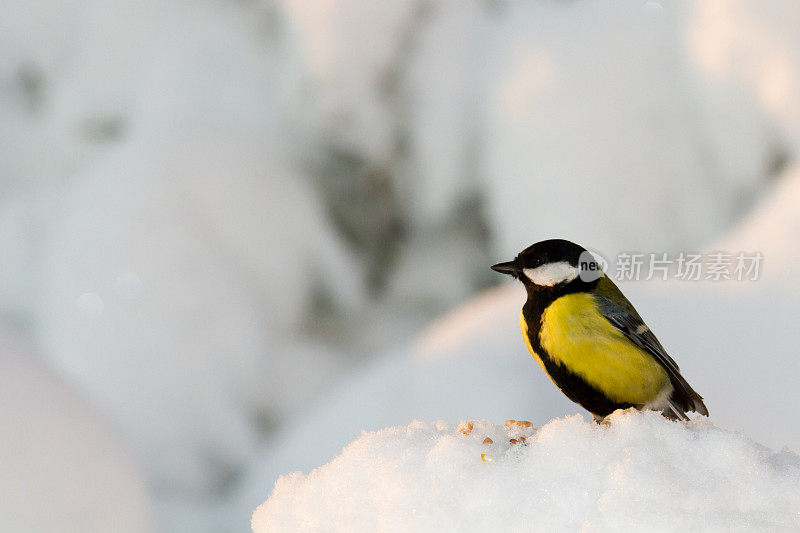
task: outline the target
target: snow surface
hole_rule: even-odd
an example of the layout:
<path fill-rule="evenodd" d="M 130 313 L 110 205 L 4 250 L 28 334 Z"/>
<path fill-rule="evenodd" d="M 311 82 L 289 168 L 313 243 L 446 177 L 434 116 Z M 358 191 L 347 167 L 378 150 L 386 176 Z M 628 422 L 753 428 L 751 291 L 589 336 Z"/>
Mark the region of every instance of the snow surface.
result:
<path fill-rule="evenodd" d="M 89 402 L 45 367 L 23 343 L 0 331 L 0 483 L 0 530 L 9 532 L 36 531 L 55 531 L 71 533 L 114 531 L 136 533 L 155 531 L 152 506 L 143 474 L 131 454 L 119 440 L 110 423 L 99 415 Z"/>
<path fill-rule="evenodd" d="M 611 426 L 601 426 L 575 415 L 550 421 L 540 428 L 501 427 L 484 421 L 474 422 L 472 432 L 463 424 L 419 422 L 362 434 L 330 462 L 306 475 L 297 472 L 280 478 L 269 498 L 252 516 L 253 533 L 284 531 L 499 531 L 554 530 L 613 531 L 787 530 L 796 528 L 800 519 L 800 457 L 787 450 L 775 453 L 741 435 L 717 427 L 703 418 L 687 423 L 671 422 L 654 412 L 625 414 L 620 411 L 611 416 Z M 526 444 L 508 442 L 524 435 Z"/>

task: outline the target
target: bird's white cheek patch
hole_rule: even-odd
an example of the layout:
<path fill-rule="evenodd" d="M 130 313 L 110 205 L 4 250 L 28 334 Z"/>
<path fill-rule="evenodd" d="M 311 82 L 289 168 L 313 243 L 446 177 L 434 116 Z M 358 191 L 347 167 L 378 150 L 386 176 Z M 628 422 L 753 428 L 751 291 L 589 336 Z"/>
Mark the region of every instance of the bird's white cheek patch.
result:
<path fill-rule="evenodd" d="M 557 262 L 555 263 L 548 263 L 532 269 L 528 268 L 523 269 L 523 273 L 530 281 L 536 285 L 545 286 L 553 286 L 560 283 L 573 280 L 578 277 L 580 272 L 579 268 L 571 265 L 567 262 Z"/>

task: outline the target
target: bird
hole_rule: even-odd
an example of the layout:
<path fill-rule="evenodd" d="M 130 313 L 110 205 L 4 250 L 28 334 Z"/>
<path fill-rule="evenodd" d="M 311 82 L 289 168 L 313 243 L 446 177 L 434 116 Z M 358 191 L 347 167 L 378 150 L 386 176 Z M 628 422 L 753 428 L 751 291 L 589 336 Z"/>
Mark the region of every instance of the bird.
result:
<path fill-rule="evenodd" d="M 518 254 L 514 260 L 490 266 L 493 270 L 517 278 L 524 286 L 528 295 L 520 316 L 520 324 L 525 345 L 542 370 L 567 397 L 591 413 L 598 424 L 617 409 L 654 410 L 673 420 L 688 420 L 687 411 L 708 416 L 708 410 L 701 397 L 682 376 L 679 368 L 627 298 L 606 274 L 591 252 L 579 245 L 564 239 L 550 239 L 533 244 Z"/>

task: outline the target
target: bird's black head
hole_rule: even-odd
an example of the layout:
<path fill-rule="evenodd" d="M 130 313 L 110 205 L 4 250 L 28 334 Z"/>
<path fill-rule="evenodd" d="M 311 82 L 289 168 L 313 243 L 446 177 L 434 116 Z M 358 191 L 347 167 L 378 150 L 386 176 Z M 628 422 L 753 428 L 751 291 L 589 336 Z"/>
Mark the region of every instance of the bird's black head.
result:
<path fill-rule="evenodd" d="M 520 252 L 514 260 L 494 265 L 490 268 L 498 272 L 510 275 L 521 280 L 527 288 L 552 288 L 570 286 L 577 290 L 591 286 L 603 275 L 602 270 L 593 255 L 584 248 L 567 240 L 559 239 L 552 239 L 539 242 Z"/>

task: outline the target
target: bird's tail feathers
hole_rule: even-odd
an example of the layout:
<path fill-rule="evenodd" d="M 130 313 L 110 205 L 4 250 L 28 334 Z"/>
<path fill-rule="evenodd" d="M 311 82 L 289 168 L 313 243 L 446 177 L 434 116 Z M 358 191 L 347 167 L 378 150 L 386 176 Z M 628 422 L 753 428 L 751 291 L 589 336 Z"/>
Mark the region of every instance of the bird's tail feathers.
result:
<path fill-rule="evenodd" d="M 673 380 L 673 385 L 675 388 L 670 399 L 670 403 L 676 408 L 684 412 L 689 411 L 693 411 L 705 416 L 709 416 L 708 410 L 703 401 L 703 399 L 686 381 L 682 376 L 678 375 L 677 380 Z"/>
<path fill-rule="evenodd" d="M 698 394 L 697 397 L 693 398 L 694 410 L 698 413 L 705 416 L 709 416 L 708 410 L 703 401 L 702 396 L 701 398 Z"/>
<path fill-rule="evenodd" d="M 669 400 L 666 407 L 663 412 L 664 416 L 671 419 L 675 420 L 688 421 L 689 419 L 684 410 L 679 407 L 673 400 Z"/>

